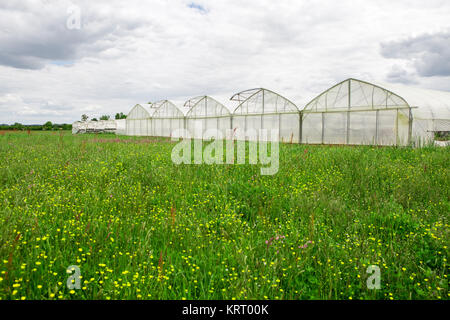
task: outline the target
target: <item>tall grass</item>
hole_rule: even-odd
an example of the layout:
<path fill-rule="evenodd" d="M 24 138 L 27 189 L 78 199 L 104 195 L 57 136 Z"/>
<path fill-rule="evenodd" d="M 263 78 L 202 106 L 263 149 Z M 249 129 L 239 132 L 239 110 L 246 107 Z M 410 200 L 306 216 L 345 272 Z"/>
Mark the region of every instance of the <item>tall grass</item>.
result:
<path fill-rule="evenodd" d="M 259 165 L 174 165 L 171 161 L 172 143 L 166 139 L 41 133 L 6 133 L 0 136 L 0 272 L 0 298 L 5 299 L 449 299 L 448 273 L 450 154 L 448 148 L 391 148 L 315 146 L 284 144 L 280 146 L 280 170 L 275 176 L 260 176 Z M 82 287 L 79 291 L 66 289 L 67 267 L 78 264 L 82 275 Z M 368 265 L 381 267 L 381 290 L 369 290 L 366 285 Z"/>

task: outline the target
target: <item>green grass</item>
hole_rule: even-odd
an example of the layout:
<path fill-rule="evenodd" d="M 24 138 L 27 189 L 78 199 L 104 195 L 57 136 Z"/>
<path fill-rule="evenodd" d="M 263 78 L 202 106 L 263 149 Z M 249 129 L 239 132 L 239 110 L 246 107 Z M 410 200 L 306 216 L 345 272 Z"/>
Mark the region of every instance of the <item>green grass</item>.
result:
<path fill-rule="evenodd" d="M 172 142 L 163 139 L 85 135 L 34 133 L 5 133 L 0 136 L 0 299 L 339 299 L 449 299 L 448 276 L 450 153 L 448 148 L 389 148 L 280 145 L 280 171 L 275 176 L 261 176 L 258 165 L 174 165 L 171 161 Z M 82 276 L 82 289 L 70 291 L 66 286 L 69 265 L 79 265 Z M 381 290 L 369 290 L 366 285 L 368 265 L 378 265 L 381 270 Z"/>

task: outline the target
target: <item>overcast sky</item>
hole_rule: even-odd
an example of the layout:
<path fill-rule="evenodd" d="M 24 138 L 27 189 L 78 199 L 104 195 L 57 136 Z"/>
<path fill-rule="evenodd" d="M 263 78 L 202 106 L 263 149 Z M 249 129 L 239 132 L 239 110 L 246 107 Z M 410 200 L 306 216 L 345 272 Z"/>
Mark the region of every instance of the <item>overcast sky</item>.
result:
<path fill-rule="evenodd" d="M 170 99 L 180 106 L 191 97 L 207 94 L 216 98 L 230 108 L 234 106 L 229 100 L 232 94 L 249 88 L 264 87 L 285 95 L 301 107 L 321 92 L 339 81 L 352 77 L 370 81 L 398 82 L 423 87 L 450 91 L 450 0 L 376 0 L 333 0 L 329 1 L 311 0 L 294 1 L 252 0 L 171 1 L 155 0 L 140 1 L 96 0 L 1 0 L 0 5 L 0 123 L 20 122 L 25 124 L 42 123 L 46 121 L 72 123 L 85 113 L 92 117 L 120 112 L 127 113 L 135 103 Z"/>

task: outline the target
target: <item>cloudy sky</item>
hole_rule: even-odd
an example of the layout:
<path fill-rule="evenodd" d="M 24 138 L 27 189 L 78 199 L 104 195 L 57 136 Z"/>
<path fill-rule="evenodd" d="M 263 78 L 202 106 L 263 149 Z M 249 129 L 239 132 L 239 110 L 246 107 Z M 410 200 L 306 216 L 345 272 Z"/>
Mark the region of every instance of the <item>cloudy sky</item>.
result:
<path fill-rule="evenodd" d="M 95 0 L 2 0 L 0 4 L 0 123 L 42 123 L 46 121 L 72 123 L 85 113 L 92 117 L 120 112 L 127 113 L 135 103 L 171 99 L 180 106 L 191 97 L 208 94 L 233 107 L 229 100 L 232 94 L 245 89 L 263 87 L 279 92 L 301 106 L 328 87 L 349 77 L 378 81 L 403 83 L 423 87 L 450 91 L 450 2 L 446 0 L 360 0 L 299 0 L 295 1 L 251 0 L 151 0 L 143 1 Z"/>

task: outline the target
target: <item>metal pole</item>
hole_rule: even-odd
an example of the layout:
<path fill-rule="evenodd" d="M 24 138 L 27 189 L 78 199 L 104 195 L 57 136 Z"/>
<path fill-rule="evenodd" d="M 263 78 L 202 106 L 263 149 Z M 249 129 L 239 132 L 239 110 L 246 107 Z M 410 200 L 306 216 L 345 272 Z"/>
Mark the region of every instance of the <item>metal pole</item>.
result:
<path fill-rule="evenodd" d="M 349 144 L 350 125 L 350 114 L 349 110 L 351 109 L 351 80 L 349 80 L 348 89 L 348 108 L 346 124 L 346 140 L 345 138 L 346 144 Z"/>
<path fill-rule="evenodd" d="M 410 107 L 409 109 L 409 119 L 408 136 L 408 145 L 411 145 L 412 141 L 412 125 L 413 120 L 412 111 Z"/>
<path fill-rule="evenodd" d="M 246 140 L 247 128 L 247 115 L 245 115 L 244 118 L 245 119 L 244 122 L 245 120 L 244 125 L 244 140 Z"/>
<path fill-rule="evenodd" d="M 324 144 L 324 139 L 325 123 L 325 116 L 324 112 L 321 113 L 322 117 L 322 130 L 321 143 Z"/>
<path fill-rule="evenodd" d="M 302 129 L 303 117 L 303 113 L 301 112 L 299 112 L 299 144 L 302 144 Z"/>
<path fill-rule="evenodd" d="M 279 136 L 279 140 L 277 141 L 281 141 L 281 114 L 278 114 L 278 126 Z"/>
<path fill-rule="evenodd" d="M 395 129 L 395 141 L 397 147 L 398 145 L 399 140 L 398 131 L 398 117 L 399 119 L 398 109 L 396 109 L 397 113 L 396 111 Z"/>
<path fill-rule="evenodd" d="M 376 123 L 375 140 L 375 145 L 378 145 L 379 144 L 378 140 L 379 132 L 379 110 L 376 110 Z"/>
<path fill-rule="evenodd" d="M 265 97 L 265 92 L 263 88 L 262 93 L 262 111 L 260 123 L 260 129 L 258 133 L 258 138 L 261 133 L 261 129 L 263 129 L 263 118 L 265 106 L 265 100 L 264 95 Z"/>

